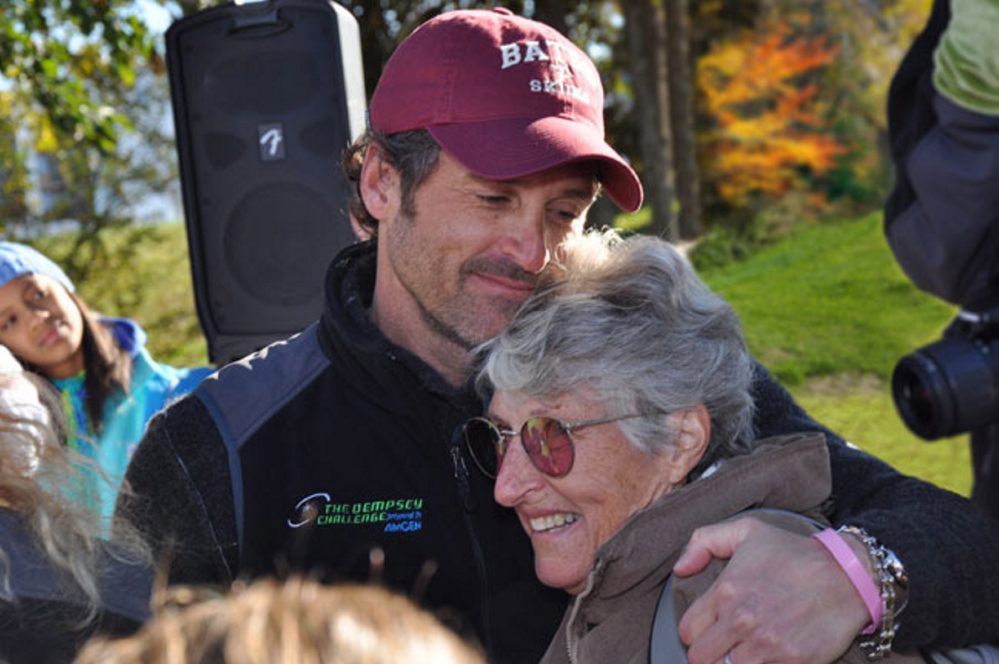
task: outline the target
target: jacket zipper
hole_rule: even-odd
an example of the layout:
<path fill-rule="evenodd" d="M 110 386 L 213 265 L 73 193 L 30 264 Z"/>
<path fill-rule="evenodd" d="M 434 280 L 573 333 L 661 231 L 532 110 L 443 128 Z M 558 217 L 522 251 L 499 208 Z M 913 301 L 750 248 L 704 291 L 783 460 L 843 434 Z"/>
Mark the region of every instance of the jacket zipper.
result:
<path fill-rule="evenodd" d="M 601 571 L 602 567 L 602 561 L 598 560 L 589 574 L 588 573 L 587 583 L 583 591 L 573 598 L 569 616 L 566 622 L 565 637 L 565 647 L 568 661 L 572 664 L 577 662 L 577 651 L 579 638 L 575 638 L 576 621 L 583 603 L 589 594 L 593 591 L 597 578 Z"/>
<path fill-rule="evenodd" d="M 456 429 L 452 437 L 450 451 L 454 469 L 454 475 L 463 504 L 465 508 L 464 513 L 467 531 L 472 548 L 479 580 L 480 603 L 484 630 L 485 646 L 487 653 L 494 654 L 491 619 L 488 601 L 488 582 L 484 557 L 481 546 L 477 537 L 471 515 L 477 508 L 477 502 L 471 492 L 467 467 L 461 454 L 461 432 Z"/>
<path fill-rule="evenodd" d="M 477 507 L 477 502 L 471 492 L 468 471 L 460 450 L 460 445 L 453 440 L 450 450 L 454 469 L 454 474 L 463 504 L 467 513 L 475 511 Z"/>

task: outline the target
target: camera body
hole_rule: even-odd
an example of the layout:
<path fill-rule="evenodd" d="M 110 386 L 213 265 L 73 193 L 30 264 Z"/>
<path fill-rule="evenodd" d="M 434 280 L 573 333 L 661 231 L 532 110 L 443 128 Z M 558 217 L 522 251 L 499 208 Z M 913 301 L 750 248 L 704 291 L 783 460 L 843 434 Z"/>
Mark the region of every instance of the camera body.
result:
<path fill-rule="evenodd" d="M 933 440 L 979 429 L 999 422 L 999 306 L 982 313 L 962 311 L 944 332 L 943 338 L 904 357 L 897 363 L 892 376 L 892 393 L 897 410 L 909 429 L 926 440 Z"/>

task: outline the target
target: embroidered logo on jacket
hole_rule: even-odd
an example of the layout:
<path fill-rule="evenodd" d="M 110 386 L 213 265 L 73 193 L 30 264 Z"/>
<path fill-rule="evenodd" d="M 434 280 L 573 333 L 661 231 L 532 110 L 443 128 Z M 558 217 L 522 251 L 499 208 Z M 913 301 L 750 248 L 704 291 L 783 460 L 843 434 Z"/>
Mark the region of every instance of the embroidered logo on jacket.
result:
<path fill-rule="evenodd" d="M 329 494 L 324 492 L 317 492 L 304 497 L 295 505 L 292 518 L 287 519 L 288 528 L 299 528 L 312 524 L 318 527 L 342 527 L 373 524 L 384 524 L 383 532 L 418 532 L 423 526 L 423 498 L 403 498 L 357 502 L 334 502 Z"/>

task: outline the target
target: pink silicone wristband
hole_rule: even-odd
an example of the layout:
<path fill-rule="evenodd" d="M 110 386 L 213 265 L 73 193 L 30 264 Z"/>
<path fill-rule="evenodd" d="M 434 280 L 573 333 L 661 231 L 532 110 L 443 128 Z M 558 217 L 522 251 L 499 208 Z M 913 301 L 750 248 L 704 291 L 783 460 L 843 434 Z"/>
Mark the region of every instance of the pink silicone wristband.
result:
<path fill-rule="evenodd" d="M 835 530 L 829 528 L 813 535 L 830 553 L 838 564 L 848 577 L 865 604 L 872 621 L 870 625 L 863 630 L 863 634 L 871 634 L 880 623 L 883 612 L 883 605 L 878 587 L 873 582 L 863 564 L 857 557 L 850 547 Z"/>

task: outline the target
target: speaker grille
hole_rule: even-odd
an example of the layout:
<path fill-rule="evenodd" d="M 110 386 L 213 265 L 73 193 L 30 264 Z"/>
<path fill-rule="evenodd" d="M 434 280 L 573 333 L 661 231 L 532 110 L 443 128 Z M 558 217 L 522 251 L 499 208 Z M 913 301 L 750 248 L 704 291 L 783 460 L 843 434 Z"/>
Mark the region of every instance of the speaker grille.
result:
<path fill-rule="evenodd" d="M 317 58 L 313 55 L 282 50 L 273 50 L 268 52 L 248 53 L 242 56 L 222 59 L 204 75 L 203 84 L 210 104 L 225 113 L 241 117 L 248 116 L 255 117 L 261 114 L 280 114 L 290 112 L 308 103 L 320 90 L 321 77 L 317 69 Z"/>
<path fill-rule="evenodd" d="M 246 294 L 272 306 L 296 306 L 309 303 L 316 295 L 316 288 L 304 288 L 303 284 L 322 284 L 326 264 L 333 258 L 329 250 L 335 243 L 333 223 L 339 223 L 320 194 L 296 182 L 276 182 L 257 188 L 238 202 L 226 223 L 223 238 L 226 266 Z"/>

